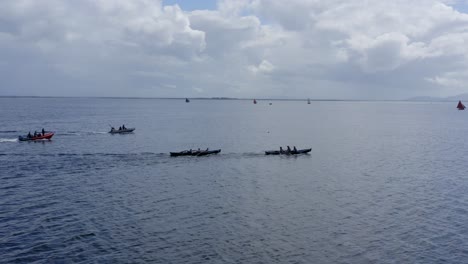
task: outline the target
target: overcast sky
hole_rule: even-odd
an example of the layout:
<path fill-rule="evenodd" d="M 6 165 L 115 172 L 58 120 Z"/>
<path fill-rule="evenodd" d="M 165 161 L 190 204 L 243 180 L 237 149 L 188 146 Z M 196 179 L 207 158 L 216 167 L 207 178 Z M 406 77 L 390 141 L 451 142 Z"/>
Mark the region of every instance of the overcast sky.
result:
<path fill-rule="evenodd" d="M 415 96 L 449 96 L 468 92 L 468 4 L 466 0 L 394 0 L 390 1 L 374 0 L 240 0 L 224 1 L 166 0 L 86 0 L 74 1 L 52 0 L 1 0 L 0 5 L 0 95 L 181 97 L 212 97 L 217 96 L 238 97 L 340 99 L 403 99 Z"/>

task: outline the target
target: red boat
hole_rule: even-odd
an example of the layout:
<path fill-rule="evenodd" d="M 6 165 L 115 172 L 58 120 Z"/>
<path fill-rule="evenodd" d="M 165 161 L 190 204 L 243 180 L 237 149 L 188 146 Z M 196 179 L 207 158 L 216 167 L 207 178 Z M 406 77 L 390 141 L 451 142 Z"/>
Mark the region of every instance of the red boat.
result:
<path fill-rule="evenodd" d="M 466 107 L 461 103 L 463 102 L 459 101 L 457 106 L 458 110 L 464 110 Z"/>
<path fill-rule="evenodd" d="M 45 140 L 49 140 L 54 136 L 54 132 L 46 132 L 43 134 L 37 134 L 36 136 L 32 136 L 28 137 L 28 135 L 24 136 L 19 136 L 19 141 L 28 141 Z"/>

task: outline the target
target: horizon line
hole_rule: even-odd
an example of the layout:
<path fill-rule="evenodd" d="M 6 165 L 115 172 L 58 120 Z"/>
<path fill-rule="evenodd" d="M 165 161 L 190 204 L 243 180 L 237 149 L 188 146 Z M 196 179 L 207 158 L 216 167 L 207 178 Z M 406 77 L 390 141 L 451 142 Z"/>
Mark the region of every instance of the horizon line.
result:
<path fill-rule="evenodd" d="M 155 97 L 146 97 L 124 96 L 51 96 L 15 95 L 0 95 L 0 98 L 45 98 L 59 98 L 82 99 L 148 99 L 171 100 L 183 100 L 187 98 L 195 100 L 249 100 L 272 101 L 308 101 L 306 100 L 315 101 L 353 101 L 357 102 L 360 101 L 367 102 L 365 101 L 372 102 L 384 101 L 395 102 L 401 101 L 416 102 L 449 102 L 456 101 L 459 99 L 440 98 L 436 98 L 420 99 L 416 98 L 400 99 L 335 99 L 327 98 L 323 99 L 301 98 L 258 98 L 254 97 L 250 98 L 222 97 Z"/>

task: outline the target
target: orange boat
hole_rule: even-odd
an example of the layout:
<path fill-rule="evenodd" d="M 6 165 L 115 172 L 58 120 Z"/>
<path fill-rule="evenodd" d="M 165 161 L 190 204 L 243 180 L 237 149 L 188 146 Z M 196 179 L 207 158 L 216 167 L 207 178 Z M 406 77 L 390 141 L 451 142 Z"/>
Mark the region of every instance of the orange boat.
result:
<path fill-rule="evenodd" d="M 54 136 L 54 132 L 47 132 L 43 134 L 39 134 L 35 136 L 27 136 L 29 135 L 23 136 L 19 136 L 19 141 L 28 141 L 45 140 L 49 140 Z"/>

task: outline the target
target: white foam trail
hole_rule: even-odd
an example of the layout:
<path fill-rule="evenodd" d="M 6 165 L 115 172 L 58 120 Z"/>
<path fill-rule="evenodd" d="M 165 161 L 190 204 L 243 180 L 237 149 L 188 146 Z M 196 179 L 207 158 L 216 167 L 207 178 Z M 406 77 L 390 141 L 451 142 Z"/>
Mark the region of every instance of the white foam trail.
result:
<path fill-rule="evenodd" d="M 62 133 L 57 133 L 57 135 L 70 136 L 79 136 L 80 134 L 81 133 L 71 132 L 66 132 Z"/>
<path fill-rule="evenodd" d="M 0 143 L 9 142 L 17 142 L 18 140 L 17 138 L 11 139 L 13 138 L 0 138 Z"/>

